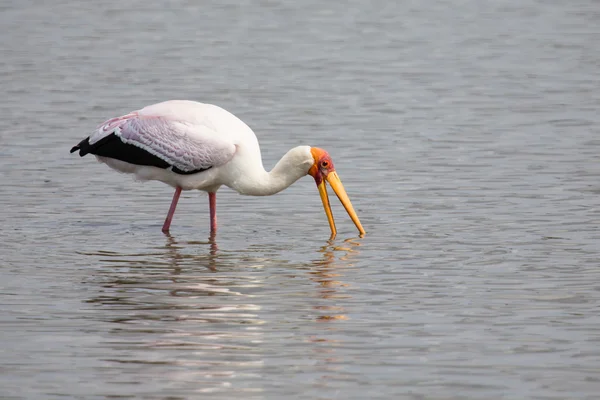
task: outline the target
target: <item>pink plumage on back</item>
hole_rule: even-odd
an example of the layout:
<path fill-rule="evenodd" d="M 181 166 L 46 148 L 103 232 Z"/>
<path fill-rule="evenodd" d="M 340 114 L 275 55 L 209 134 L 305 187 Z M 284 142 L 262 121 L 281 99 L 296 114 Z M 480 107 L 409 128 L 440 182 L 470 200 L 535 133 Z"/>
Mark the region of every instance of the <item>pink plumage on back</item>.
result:
<path fill-rule="evenodd" d="M 118 117 L 110 119 L 99 126 L 89 139 L 89 143 L 93 144 L 114 133 L 126 144 L 133 145 L 142 149 L 183 171 L 201 170 L 222 165 L 229 161 L 235 152 L 235 144 L 231 141 L 221 137 L 199 117 L 197 107 L 191 107 L 184 101 L 171 101 L 152 106 Z M 176 103 L 183 103 L 183 107 L 178 107 Z"/>
<path fill-rule="evenodd" d="M 122 116 L 113 118 L 101 124 L 97 127 L 97 131 L 104 132 L 108 132 L 113 130 L 118 126 L 125 120 L 136 117 L 138 114 L 137 112 L 133 112 Z"/>

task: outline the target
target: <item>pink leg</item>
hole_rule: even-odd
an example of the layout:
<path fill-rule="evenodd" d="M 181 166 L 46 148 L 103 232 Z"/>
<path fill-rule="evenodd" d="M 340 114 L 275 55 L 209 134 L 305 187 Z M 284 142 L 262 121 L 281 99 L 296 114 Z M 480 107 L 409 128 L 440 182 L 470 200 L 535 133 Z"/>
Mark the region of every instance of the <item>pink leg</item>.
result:
<path fill-rule="evenodd" d="M 212 191 L 209 195 L 210 214 L 210 218 L 211 234 L 216 233 L 217 227 L 216 206 L 216 193 Z"/>
<path fill-rule="evenodd" d="M 162 232 L 164 233 L 168 233 L 170 228 L 171 223 L 176 207 L 178 201 L 182 190 L 180 187 L 177 187 L 175 191 L 171 205 L 169 211 L 162 228 Z"/>

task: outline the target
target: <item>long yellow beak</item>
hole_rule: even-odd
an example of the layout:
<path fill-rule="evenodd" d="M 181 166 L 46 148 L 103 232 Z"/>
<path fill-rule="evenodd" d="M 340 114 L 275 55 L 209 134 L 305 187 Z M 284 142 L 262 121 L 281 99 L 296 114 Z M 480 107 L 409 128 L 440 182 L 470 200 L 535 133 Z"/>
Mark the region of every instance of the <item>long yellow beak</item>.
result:
<path fill-rule="evenodd" d="M 365 232 L 347 194 L 339 177 L 335 171 L 333 171 L 327 175 L 326 179 L 329 183 L 359 231 L 361 237 L 365 235 Z M 337 232 L 328 196 L 325 180 L 323 180 L 318 186 L 319 193 L 326 213 L 331 230 L 331 239 L 335 238 Z"/>

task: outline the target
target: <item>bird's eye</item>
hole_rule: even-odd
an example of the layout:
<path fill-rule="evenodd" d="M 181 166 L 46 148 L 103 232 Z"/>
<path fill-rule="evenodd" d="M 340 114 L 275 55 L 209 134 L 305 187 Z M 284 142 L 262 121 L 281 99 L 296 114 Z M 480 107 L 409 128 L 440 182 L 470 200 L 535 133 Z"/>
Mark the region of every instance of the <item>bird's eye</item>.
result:
<path fill-rule="evenodd" d="M 321 167 L 326 168 L 330 167 L 329 166 L 329 162 L 327 161 L 322 161 L 321 163 Z"/>

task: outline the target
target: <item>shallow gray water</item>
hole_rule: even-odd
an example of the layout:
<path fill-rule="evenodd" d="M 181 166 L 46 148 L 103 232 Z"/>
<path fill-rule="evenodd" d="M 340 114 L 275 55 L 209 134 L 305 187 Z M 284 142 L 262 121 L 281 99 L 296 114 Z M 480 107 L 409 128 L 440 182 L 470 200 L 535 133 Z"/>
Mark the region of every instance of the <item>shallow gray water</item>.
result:
<path fill-rule="evenodd" d="M 597 399 L 600 392 L 600 180 L 600 5 L 594 1 L 477 0 L 405 2 L 274 2 L 260 1 L 178 2 L 106 1 L 101 3 L 15 0 L 0 5 L 0 73 L 4 95 L 0 97 L 0 250 L 0 394 L 3 399 L 106 398 L 185 399 L 191 398 L 456 399 Z M 244 119 L 257 133 L 269 169 L 288 148 L 304 143 L 329 150 L 368 234 L 362 240 L 338 203 L 334 202 L 340 236 L 328 243 L 328 228 L 313 180 L 305 178 L 281 194 L 266 198 L 243 197 L 225 188 L 218 195 L 220 231 L 215 243 L 208 242 L 208 202 L 205 193 L 186 192 L 180 202 L 169 237 L 159 232 L 173 192 L 162 183 L 136 183 L 87 157 L 82 159 L 67 152 L 100 121 L 172 97 L 217 103 Z"/>

